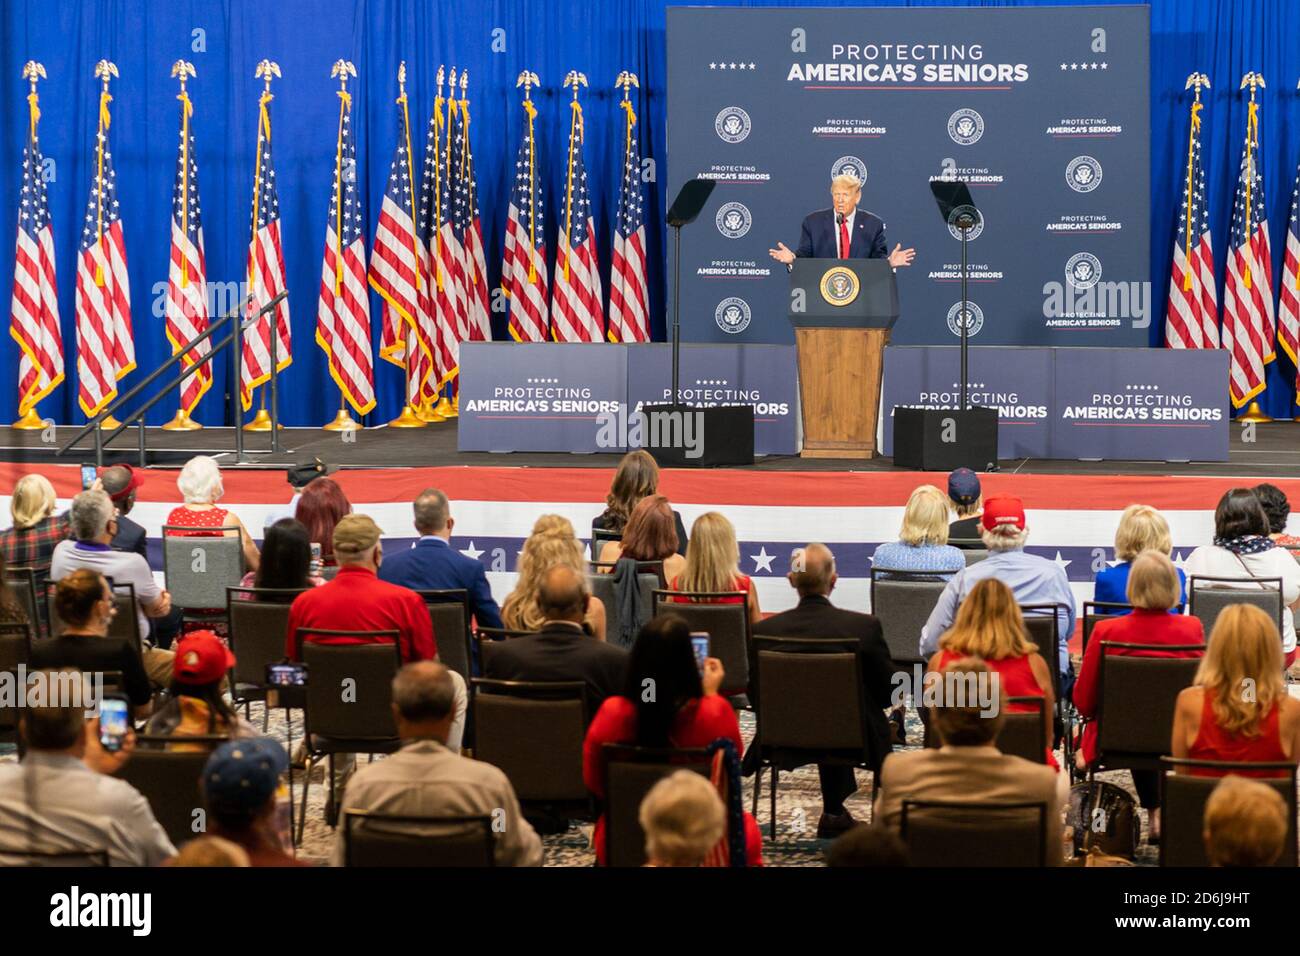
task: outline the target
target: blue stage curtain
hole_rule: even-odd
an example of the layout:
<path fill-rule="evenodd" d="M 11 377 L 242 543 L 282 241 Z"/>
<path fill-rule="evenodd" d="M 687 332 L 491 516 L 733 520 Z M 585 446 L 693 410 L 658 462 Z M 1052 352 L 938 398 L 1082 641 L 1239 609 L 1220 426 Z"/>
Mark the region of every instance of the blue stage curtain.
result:
<path fill-rule="evenodd" d="M 352 89 L 367 236 L 372 237 L 396 136 L 396 67 L 407 60 L 413 136 L 421 150 L 439 63 L 470 69 L 472 126 L 490 279 L 497 285 L 508 192 L 523 117 L 514 80 L 524 67 L 540 73 L 544 88 L 537 95 L 547 190 L 548 250 L 553 259 L 568 127 L 568 93 L 559 85 L 570 68 L 586 73 L 587 164 L 604 272 L 617 187 L 622 115 L 612 80 L 626 68 L 642 80 L 636 103 L 643 152 L 658 162 L 658 181 L 648 184 L 649 266 L 653 332 L 662 339 L 665 289 L 664 195 L 657 182 L 666 176 L 664 28 L 666 0 L 621 0 L 617 2 L 468 0 L 6 0 L 1 9 L 0 76 L 6 78 L 5 121 L 0 129 L 0 281 L 10 279 L 21 151 L 27 121 L 20 67 L 28 58 L 44 62 L 50 79 L 40 85 L 42 148 L 57 166 L 51 192 L 68 381 L 41 404 L 41 412 L 63 423 L 83 420 L 76 403 L 74 293 L 76 245 L 89 188 L 98 89 L 92 66 L 104 56 L 118 63 L 111 130 L 128 251 L 138 366 L 124 387 L 168 356 L 159 291 L 165 284 L 178 119 L 171 65 L 178 57 L 194 61 L 199 75 L 192 83 L 209 281 L 241 280 L 248 237 L 260 59 L 276 60 L 285 76 L 273 85 L 273 133 L 290 292 L 295 361 L 282 377 L 281 412 L 286 424 L 318 425 L 332 418 L 339 398 L 314 339 L 315 313 L 339 103 L 328 70 L 339 57 L 354 60 L 361 75 Z M 1270 86 L 1262 95 L 1262 137 L 1277 278 L 1300 142 L 1295 85 L 1300 73 L 1300 8 L 1291 0 L 1156 0 L 1151 6 L 1153 344 L 1160 344 L 1186 137 L 1185 77 L 1195 69 L 1210 74 L 1204 141 L 1217 260 L 1223 261 L 1245 117 L 1237 84 L 1246 70 L 1260 70 Z M 1280 350 L 1261 403 L 1275 417 L 1293 417 L 1295 371 Z M 376 358 L 378 407 L 365 421 L 374 424 L 396 415 L 402 400 L 401 370 Z M 0 350 L 0 421 L 16 416 L 17 347 L 5 335 Z M 226 423 L 229 370 L 219 360 L 216 383 L 196 414 L 205 425 Z M 169 419 L 177 402 L 168 398 L 150 416 L 151 424 Z M 379 298 L 371 295 L 374 347 L 378 353 Z M 786 3 L 781 6 L 863 6 L 859 3 Z M 494 314 L 495 336 L 504 336 L 504 316 Z"/>

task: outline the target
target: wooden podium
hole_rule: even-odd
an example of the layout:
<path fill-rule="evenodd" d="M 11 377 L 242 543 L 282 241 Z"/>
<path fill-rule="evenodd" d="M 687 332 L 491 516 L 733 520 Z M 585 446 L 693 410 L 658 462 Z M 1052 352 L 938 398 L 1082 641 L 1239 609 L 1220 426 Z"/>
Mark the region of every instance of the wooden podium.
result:
<path fill-rule="evenodd" d="M 816 259 L 796 258 L 791 271 L 791 307 L 788 317 L 795 329 L 803 432 L 802 458 L 870 458 L 874 455 L 883 368 L 883 351 L 899 312 L 894 272 L 886 259 Z"/>

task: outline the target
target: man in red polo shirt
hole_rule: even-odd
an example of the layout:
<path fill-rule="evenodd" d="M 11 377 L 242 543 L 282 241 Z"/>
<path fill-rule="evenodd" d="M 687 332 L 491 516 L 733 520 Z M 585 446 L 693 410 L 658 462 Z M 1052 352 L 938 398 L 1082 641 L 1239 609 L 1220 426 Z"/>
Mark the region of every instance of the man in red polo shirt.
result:
<path fill-rule="evenodd" d="M 301 627 L 329 630 L 380 631 L 398 630 L 403 662 L 433 659 L 437 651 L 429 613 L 422 599 L 414 591 L 379 580 L 376 573 L 382 561 L 381 531 L 370 517 L 351 513 L 340 520 L 333 531 L 333 548 L 340 568 L 336 577 L 320 587 L 310 589 L 297 597 L 291 607 L 286 638 L 286 656 L 293 661 L 301 659 L 298 631 Z M 319 639 L 324 643 L 359 643 L 358 639 L 328 637 Z M 302 640 L 316 640 L 309 634 L 303 634 Z"/>

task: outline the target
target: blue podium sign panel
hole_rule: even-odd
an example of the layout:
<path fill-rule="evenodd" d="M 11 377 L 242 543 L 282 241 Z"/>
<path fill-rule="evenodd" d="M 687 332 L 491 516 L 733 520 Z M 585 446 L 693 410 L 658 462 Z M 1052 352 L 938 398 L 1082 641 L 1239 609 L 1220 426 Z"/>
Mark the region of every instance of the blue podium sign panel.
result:
<path fill-rule="evenodd" d="M 886 244 L 916 248 L 915 262 L 897 273 L 901 313 L 892 338 L 898 344 L 952 345 L 964 323 L 977 345 L 1132 347 L 1147 344 L 1149 318 L 1149 8 L 1137 5 L 1062 7 L 671 7 L 667 10 L 668 196 L 690 179 L 709 178 L 718 184 L 699 219 L 682 232 L 682 328 L 685 341 L 790 343 L 788 273 L 767 252 L 780 241 L 795 250 L 805 215 L 830 207 L 830 177 L 848 171 L 865 183 L 860 207 L 884 220 Z M 960 230 L 943 220 L 929 191 L 932 180 L 967 181 L 979 214 L 969 235 L 970 309 L 960 315 Z M 821 256 L 836 256 L 826 221 Z"/>

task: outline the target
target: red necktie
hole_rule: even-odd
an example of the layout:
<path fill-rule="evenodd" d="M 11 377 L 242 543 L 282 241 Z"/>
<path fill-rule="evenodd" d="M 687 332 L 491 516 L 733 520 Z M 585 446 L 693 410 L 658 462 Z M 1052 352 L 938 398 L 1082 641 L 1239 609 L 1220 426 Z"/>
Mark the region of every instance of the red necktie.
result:
<path fill-rule="evenodd" d="M 849 239 L 847 227 L 847 219 L 842 219 L 840 223 L 840 235 L 839 239 L 840 245 L 840 250 L 839 257 L 846 260 L 849 256 Z"/>

